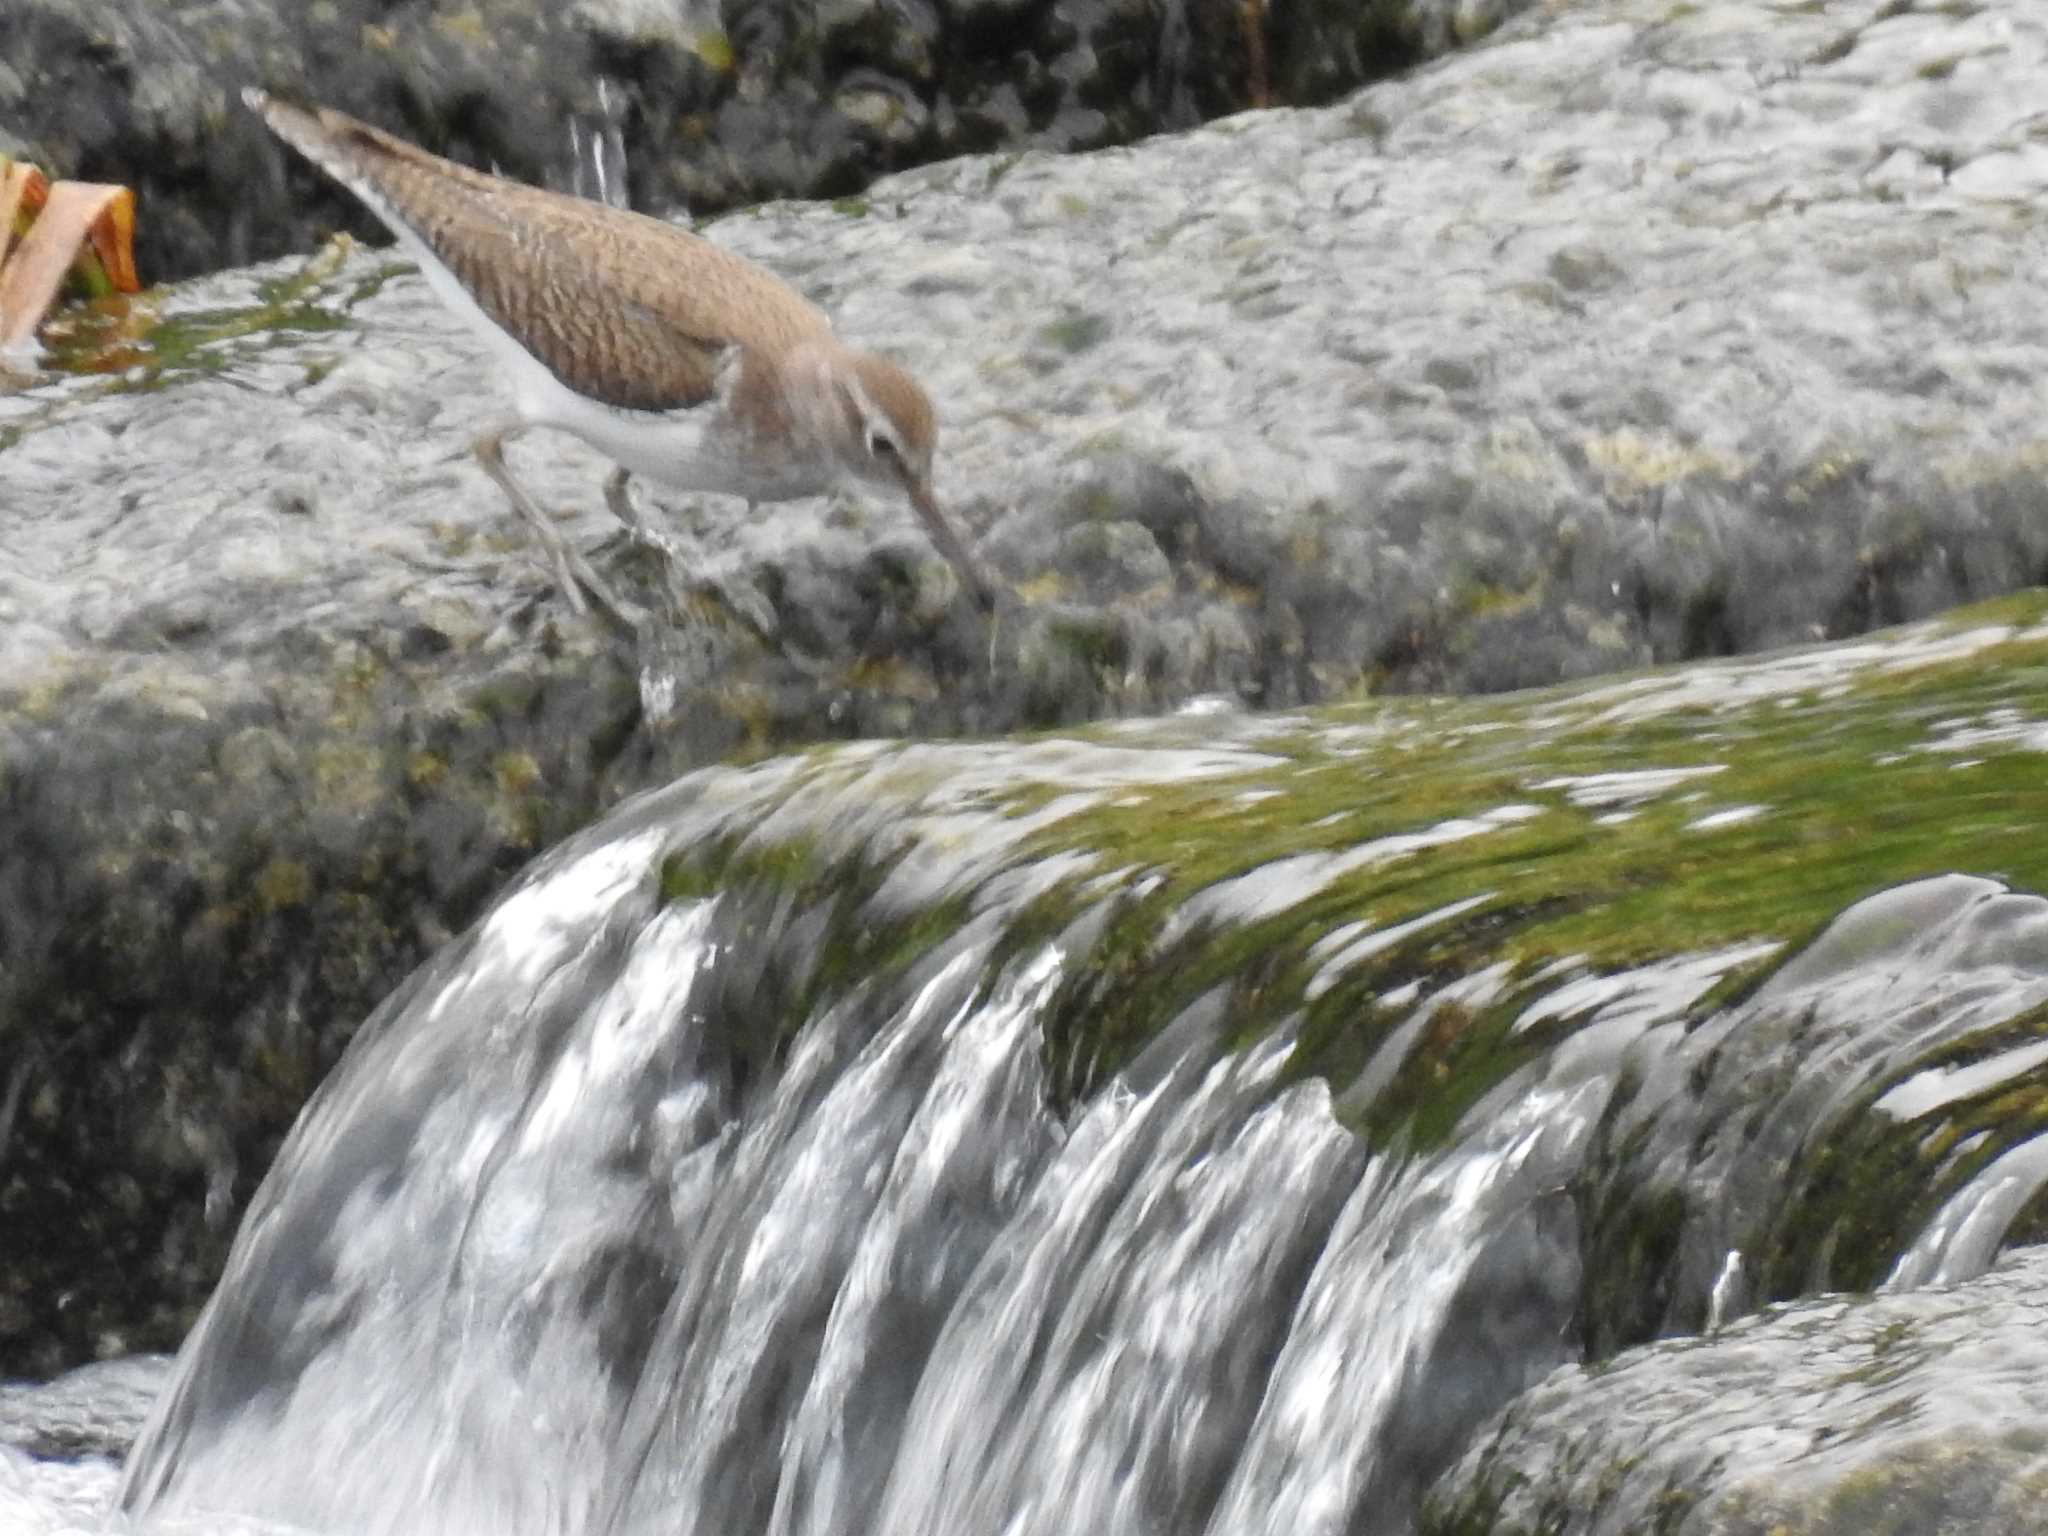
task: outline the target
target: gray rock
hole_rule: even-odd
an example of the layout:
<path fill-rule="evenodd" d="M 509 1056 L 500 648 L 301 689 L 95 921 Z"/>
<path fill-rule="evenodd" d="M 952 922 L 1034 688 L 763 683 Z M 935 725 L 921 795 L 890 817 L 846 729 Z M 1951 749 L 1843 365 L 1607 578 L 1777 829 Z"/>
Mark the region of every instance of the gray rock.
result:
<path fill-rule="evenodd" d="M 579 188 L 574 126 L 594 120 L 619 124 L 635 205 L 707 213 L 766 198 L 853 193 L 883 172 L 957 152 L 1007 146 L 1098 147 L 1277 98 L 1317 102 L 1404 65 L 1419 49 L 1470 40 L 1434 17 L 1435 0 L 1392 0 L 1360 18 L 1348 3 L 1250 9 L 1233 0 L 1154 6 L 1129 0 L 936 0 L 655 4 L 640 0 L 450 0 L 394 7 L 381 0 L 288 0 L 170 8 L 148 0 L 11 0 L 0 20 L 0 117 L 24 154 L 60 175 L 128 183 L 140 192 L 139 265 L 159 281 L 308 245 L 327 228 L 372 229 L 345 196 L 281 155 L 233 98 L 249 82 L 357 111 L 456 157 L 562 187 Z M 1485 26 L 1527 0 L 1486 0 Z M 1264 69 L 1265 33 L 1293 40 Z"/>
<path fill-rule="evenodd" d="M 1122 520 L 1107 522 L 1085 521 L 1069 527 L 1059 540 L 1059 563 L 1074 574 L 1082 589 L 1097 601 L 1122 597 L 1133 597 L 1171 585 L 1172 569 L 1150 533 L 1136 521 Z"/>
<path fill-rule="evenodd" d="M 2040 1501 L 2048 1476 L 2043 1457 L 2043 1312 L 2048 1309 L 2048 1250 L 2035 1246 L 2012 1255 L 1992 1273 L 1965 1285 L 1869 1298 L 1832 1297 L 1775 1308 L 1711 1340 L 1676 1341 L 1632 1352 L 1595 1370 L 1566 1367 L 1518 1400 L 1438 1486 L 1418 1529 L 1426 1536 L 1481 1529 L 1503 1535 L 1589 1536 L 1657 1530 L 1687 1536 L 1848 1536 L 1877 1529 L 1979 1536 L 2021 1536 L 2041 1529 Z"/>
<path fill-rule="evenodd" d="M 710 758 L 847 734 L 985 732 L 1172 707 L 1198 692 L 1281 706 L 1382 689 L 1486 689 L 1857 632 L 2048 575 L 2048 491 L 2042 479 L 2048 313 L 2032 220 L 2048 181 L 2035 137 L 2048 19 L 2025 0 L 1911 15 L 1874 0 L 1814 12 L 1738 0 L 1695 10 L 1625 0 L 1524 18 L 1478 47 L 1326 110 L 1261 113 L 1095 155 L 970 158 L 888 179 L 840 205 L 775 205 L 712 225 L 712 236 L 777 268 L 929 382 L 944 420 L 940 493 L 1020 599 L 991 630 L 969 611 L 905 509 L 837 498 L 742 513 L 735 502 L 656 497 L 700 576 L 766 603 L 783 650 L 764 653 L 708 600 L 640 654 L 566 611 L 466 446 L 499 412 L 475 342 L 388 256 L 360 250 L 300 280 L 296 262 L 184 285 L 162 296 L 165 324 L 124 374 L 52 376 L 0 406 L 0 911 L 0 1028 L 12 1076 L 8 1188 L 34 1192 L 28 1296 L 75 1298 L 8 1366 L 45 1372 L 115 1340 L 132 1349 L 178 1337 L 281 1130 L 362 1014 L 526 858 L 615 799 Z M 75 70 L 20 76 L 96 134 L 146 111 L 167 153 L 213 155 L 269 198 L 255 139 L 215 135 L 158 91 L 109 92 L 93 71 L 198 57 L 160 22 L 108 10 L 97 42 L 72 9 L 26 0 L 0 19 L 7 57 L 29 27 L 65 36 Z M 522 476 L 623 585 L 650 590 L 597 498 L 603 464 L 575 443 L 537 436 L 512 450 Z M 453 100 L 487 69 L 429 15 L 404 12 L 420 99 Z M 541 115 L 507 127 L 479 114 L 469 147 L 492 159 Z M 1116 549 L 1070 535 L 1076 485 Z M 276 23 L 252 11 L 232 47 L 279 47 Z M 1073 49 L 1100 46 L 1114 19 L 1075 12 Z M 491 33 L 508 58 L 543 44 L 510 22 Z"/>

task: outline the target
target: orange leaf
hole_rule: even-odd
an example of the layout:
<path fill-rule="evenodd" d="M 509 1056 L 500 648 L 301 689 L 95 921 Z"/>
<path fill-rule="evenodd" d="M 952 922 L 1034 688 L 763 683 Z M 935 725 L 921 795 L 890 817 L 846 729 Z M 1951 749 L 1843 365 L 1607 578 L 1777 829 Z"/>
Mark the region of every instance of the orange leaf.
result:
<path fill-rule="evenodd" d="M 124 293 L 134 293 L 141 289 L 133 261 L 133 240 L 135 216 L 135 196 L 126 185 L 103 188 L 109 194 L 87 232 L 91 246 L 112 289 Z"/>
<path fill-rule="evenodd" d="M 126 291 L 135 291 L 132 257 L 127 248 L 133 220 L 132 194 L 124 187 L 73 182 L 50 184 L 42 210 L 12 255 L 0 267 L 0 353 L 25 347 L 50 306 L 65 275 L 93 236 L 94 226 L 105 220 L 114 258 L 106 274 L 115 287 L 126 281 Z"/>
<path fill-rule="evenodd" d="M 35 213 L 45 204 L 48 190 L 47 180 L 34 165 L 0 155 L 0 258 L 4 256 L 15 237 L 25 232 Z"/>

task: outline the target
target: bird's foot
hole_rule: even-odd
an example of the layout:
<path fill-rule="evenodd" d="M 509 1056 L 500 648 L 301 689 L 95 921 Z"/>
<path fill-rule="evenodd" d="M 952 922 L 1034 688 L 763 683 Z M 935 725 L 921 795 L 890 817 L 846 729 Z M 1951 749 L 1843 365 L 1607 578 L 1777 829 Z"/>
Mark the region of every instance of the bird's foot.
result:
<path fill-rule="evenodd" d="M 682 561 L 681 549 L 674 541 L 644 518 L 633 504 L 629 490 L 630 472 L 620 467 L 608 476 L 604 486 L 604 494 L 607 507 L 628 530 L 632 542 L 638 547 L 652 551 L 673 562 Z"/>
<path fill-rule="evenodd" d="M 649 521 L 633 503 L 629 489 L 630 473 L 621 467 L 608 475 L 603 489 L 607 507 L 626 528 L 633 545 L 654 555 L 661 565 L 670 621 L 681 625 L 698 616 L 733 621 L 767 650 L 780 652 L 783 648 L 777 634 L 780 626 L 771 606 L 751 582 L 693 575 L 681 544 Z"/>
<path fill-rule="evenodd" d="M 553 521 L 512 477 L 503 455 L 504 440 L 514 428 L 485 434 L 473 445 L 476 457 L 489 478 L 495 482 L 540 543 L 563 597 L 579 616 L 588 614 L 594 604 L 600 616 L 627 636 L 636 636 L 647 621 L 643 613 L 617 596 L 585 558 L 568 544 Z"/>

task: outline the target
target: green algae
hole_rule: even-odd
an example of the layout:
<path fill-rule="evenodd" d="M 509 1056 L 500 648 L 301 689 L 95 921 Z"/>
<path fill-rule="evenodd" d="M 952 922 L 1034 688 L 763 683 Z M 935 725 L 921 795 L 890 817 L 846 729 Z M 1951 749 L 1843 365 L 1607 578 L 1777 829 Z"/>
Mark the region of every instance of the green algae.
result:
<path fill-rule="evenodd" d="M 1060 316 L 1040 327 L 1037 337 L 1047 345 L 1070 354 L 1079 354 L 1092 349 L 1106 339 L 1112 328 L 1109 318 L 1102 314 L 1070 307 Z"/>
<path fill-rule="evenodd" d="M 809 839 L 756 842 L 741 838 L 665 854 L 656 862 L 656 885 L 661 901 L 671 904 L 720 898 L 722 922 L 756 948 L 776 948 L 774 936 L 816 933 L 781 965 L 763 967 L 760 983 L 734 1002 L 735 1017 L 724 1023 L 745 1058 L 761 1066 L 779 1058 L 802 1025 L 857 992 L 898 985 L 914 966 L 963 926 L 971 913 L 964 895 L 918 904 L 906 910 L 886 911 L 876 898 L 899 861 L 834 858 Z"/>
<path fill-rule="evenodd" d="M 222 374 L 246 364 L 248 351 L 299 346 L 306 337 L 345 331 L 352 325 L 347 310 L 377 294 L 392 276 L 412 269 L 404 263 L 387 263 L 340 286 L 351 242 L 337 239 L 290 272 L 256 282 L 251 302 L 180 308 L 168 314 L 156 314 L 154 297 L 83 307 L 47 334 L 46 364 L 57 372 L 106 375 L 98 390 L 115 393 L 158 390 L 191 378 Z M 316 358 L 305 363 L 309 382 L 316 382 L 332 362 Z"/>
<path fill-rule="evenodd" d="M 1929 1229 L 1943 1203 L 1999 1156 L 2048 1129 L 2048 1084 L 2036 1073 L 2024 1073 L 1955 1099 L 1926 1116 L 1893 1117 L 1874 1108 L 1893 1083 L 1878 1080 L 1865 1090 L 1843 1133 L 1810 1150 L 1785 1201 L 1789 1216 L 1777 1223 L 1756 1256 L 1763 1293 L 1776 1299 L 1800 1294 L 1819 1281 L 1830 1289 L 1868 1290 L 1878 1285 L 1917 1233 Z M 1915 1075 L 1960 1068 L 2048 1038 L 2048 1006 L 1913 1059 Z M 2009 1229 L 2008 1242 L 2023 1241 L 2027 1226 L 2040 1220 L 2039 1196 Z"/>
<path fill-rule="evenodd" d="M 2034 1507 L 2048 1490 L 2048 1476 L 2033 1461 L 2023 1437 L 1999 1437 L 1983 1444 L 1959 1443 L 1928 1435 L 1921 1444 L 1909 1444 L 1858 1469 L 1805 1488 L 1791 1478 L 1768 1478 L 1733 1488 L 1718 1509 L 1718 1529 L 1796 1531 L 1805 1536 L 1914 1536 L 1934 1530 L 2018 1529 L 1999 1514 Z M 1880 1411 L 1881 1419 L 1901 1429 L 1925 1413 L 1923 1407 L 1897 1399 Z M 1841 1434 L 1860 1437 L 1881 1426 L 1878 1416 L 1843 1425 Z"/>
<path fill-rule="evenodd" d="M 1323 1075 L 1341 1096 L 1409 1010 L 1382 1004 L 1387 995 L 1429 997 L 1492 966 L 1499 982 L 1475 1001 L 1439 1000 L 1400 1067 L 1348 1116 L 1372 1138 L 1441 1139 L 1472 1103 L 1581 1022 L 1567 1017 L 1519 1028 L 1530 1005 L 1565 977 L 1615 974 L 1664 959 L 1746 947 L 1696 1007 L 1723 1006 L 1754 986 L 1782 956 L 1859 898 L 1919 877 L 1961 870 L 2048 891 L 2048 764 L 2027 723 L 2048 735 L 2048 596 L 2032 592 L 1846 647 L 1640 674 L 1490 699 L 1371 701 L 1275 719 L 1165 722 L 1079 733 L 1083 740 L 1158 752 L 1212 744 L 1244 753 L 1245 768 L 1131 783 L 1047 822 L 1002 856 L 1003 869 L 1080 855 L 1086 870 L 1056 882 L 1010 921 L 1007 958 L 1092 914 L 1088 949 L 1054 999 L 1047 1055 L 1091 1065 L 1066 1087 L 1076 1095 L 1132 1058 L 1195 999 L 1217 991 L 1239 1044 L 1286 1017 L 1298 1028 L 1289 1076 Z M 746 857 L 705 849 L 661 873 L 663 895 L 708 894 L 727 881 L 849 891 L 809 847 L 773 853 L 750 840 Z M 995 826 L 1046 813 L 1068 790 L 1022 770 L 978 801 Z M 884 940 L 852 947 L 820 975 L 852 977 L 851 957 L 885 954 L 891 966 L 965 916 L 955 903 Z M 845 773 L 827 749 L 806 770 L 819 785 Z M 876 789 L 906 804 L 932 787 L 922 778 Z M 1346 935 L 1381 936 L 1371 954 L 1345 961 Z M 892 865 L 886 858 L 853 883 L 865 891 Z M 1105 871 L 1125 871 L 1120 889 L 1091 889 Z M 1868 1190 L 1848 1192 L 1848 1209 L 1870 1206 Z M 1787 1247 L 1785 1266 L 1813 1261 Z"/>
<path fill-rule="evenodd" d="M 1745 702 L 1734 694 L 1629 713 L 1624 680 L 1486 700 L 1344 707 L 1318 713 L 1297 735 L 1258 743 L 1287 757 L 1281 769 L 1159 788 L 1134 805 L 1081 815 L 1046 835 L 1045 848 L 1083 844 L 1106 865 L 1159 869 L 1163 879 L 1124 923 L 1118 949 L 1142 954 L 1163 917 L 1199 893 L 1280 859 L 1414 834 L 1515 803 L 1539 808 L 1528 820 L 1337 876 L 1278 916 L 1217 938 L 1177 992 L 1203 988 L 1254 956 L 1294 951 L 1293 986 L 1306 981 L 1306 949 L 1343 920 L 1390 929 L 1483 891 L 1485 904 L 1451 929 L 1403 946 L 1346 980 L 1329 1009 L 1353 1013 L 1364 996 L 1419 975 L 1459 975 L 1505 960 L 1520 974 L 1568 957 L 1596 974 L 1748 940 L 1801 941 L 1852 901 L 1908 879 L 1961 870 L 2048 890 L 2048 843 L 2034 834 L 2048 815 L 2048 777 L 2040 751 L 2012 742 L 1944 751 L 1940 722 L 1984 720 L 2001 711 L 2048 720 L 2048 635 L 2023 633 L 2048 607 L 2036 593 L 1969 610 L 1915 632 L 1957 634 L 2003 623 L 2011 632 L 1957 654 L 1847 670 Z M 1656 769 L 1713 770 L 1624 806 L 1577 803 L 1593 776 Z M 1333 1066 L 1346 1054 L 1327 1026 L 1310 1032 Z M 1496 1033 L 1508 1005 L 1471 1021 Z M 1111 1023 L 1142 1038 L 1142 1022 Z"/>
<path fill-rule="evenodd" d="M 696 33 L 691 40 L 691 49 L 703 64 L 716 74 L 724 75 L 732 72 L 736 64 L 736 52 L 730 36 L 720 30 L 706 29 Z"/>

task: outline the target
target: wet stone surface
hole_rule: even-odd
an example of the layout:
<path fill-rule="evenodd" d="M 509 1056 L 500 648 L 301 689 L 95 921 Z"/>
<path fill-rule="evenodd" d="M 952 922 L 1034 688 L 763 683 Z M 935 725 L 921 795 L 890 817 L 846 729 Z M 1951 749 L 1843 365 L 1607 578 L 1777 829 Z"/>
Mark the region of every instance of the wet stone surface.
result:
<path fill-rule="evenodd" d="M 1025 604 L 996 642 L 953 621 L 930 551 L 903 509 L 814 501 L 744 522 L 732 503 L 670 499 L 686 548 L 760 586 L 798 651 L 830 663 L 883 662 L 904 693 L 949 696 L 939 709 L 879 708 L 880 729 L 981 729 L 1167 706 L 1200 689 L 1279 706 L 1371 688 L 1485 690 L 1849 633 L 2029 583 L 2048 569 L 2042 277 L 2034 255 L 2048 156 L 2029 132 L 2048 21 L 2018 2 L 1928 17 L 1874 4 L 1786 14 L 1761 6 L 1576 10 L 1516 23 L 1479 47 L 1327 110 L 1262 114 L 1096 156 L 967 159 L 879 183 L 867 197 L 735 214 L 710 231 L 825 302 L 848 335 L 899 354 L 941 402 L 941 492 Z M 213 385 L 110 401 L 66 383 L 6 403 L 6 491 L 22 506 L 20 581 L 0 594 L 21 635 L 59 624 L 80 606 L 69 572 L 128 575 L 159 542 L 197 565 L 101 623 L 151 635 L 219 624 L 220 594 L 319 578 L 364 607 L 366 581 L 421 601 L 442 569 L 524 597 L 541 589 L 466 444 L 497 412 L 471 342 L 412 279 L 363 254 L 309 292 L 297 318 L 324 331 L 215 348 Z M 571 443 L 535 440 L 512 451 L 587 544 L 615 530 L 597 503 L 598 461 Z M 82 498 L 129 508 L 119 522 L 67 515 Z M 778 680 L 743 658 L 720 675 Z M 231 277 L 209 302 L 248 305 Z"/>
<path fill-rule="evenodd" d="M 134 185 L 145 208 L 138 235 L 143 270 L 163 280 L 304 247 L 326 228 L 372 229 L 344 194 L 299 167 L 286 172 L 267 137 L 234 103 L 245 83 L 344 107 L 468 161 L 577 190 L 594 183 L 601 159 L 590 146 L 616 132 L 635 206 L 706 214 L 775 196 L 846 196 L 888 171 L 954 154 L 1003 148 L 1084 149 L 1128 141 L 1255 105 L 1317 102 L 1483 35 L 1529 0 L 1279 0 L 1255 7 L 1228 0 L 921 0 L 914 4 L 756 0 L 735 4 L 624 0 L 220 0 L 202 7 L 160 5 L 154 0 L 13 0 L 0 15 L 0 152 L 26 156 L 59 175 Z"/>
<path fill-rule="evenodd" d="M 620 797 L 701 763 L 823 737 L 999 731 L 1169 708 L 1199 693 L 1272 709 L 1386 690 L 1493 689 L 1859 631 L 2037 580 L 2048 567 L 2048 323 L 2038 221 L 2048 156 L 2034 132 L 2048 18 L 2020 0 L 1920 15 L 1873 2 L 1825 9 L 1621 4 L 1523 18 L 1471 50 L 1325 110 L 1262 113 L 1088 157 L 987 156 L 902 175 L 840 204 L 774 205 L 716 222 L 709 233 L 777 269 L 924 377 L 941 404 L 940 494 L 1017 597 L 992 629 L 971 614 L 906 509 L 841 498 L 742 514 L 720 500 L 654 496 L 699 571 L 755 592 L 782 644 L 767 652 L 708 609 L 667 633 L 652 660 L 567 611 L 467 447 L 498 412 L 476 343 L 387 255 L 368 251 L 198 280 L 161 297 L 165 323 L 123 373 L 53 376 L 0 404 L 0 828 L 15 856 L 0 871 L 0 1030 L 7 1038 L 8 1216 L 47 1236 L 0 1291 L 7 1368 L 36 1370 L 178 1337 L 286 1123 L 363 1014 L 528 858 Z M 644 581 L 598 498 L 603 465 L 574 442 L 536 435 L 511 449 L 516 469 L 623 586 Z M 1927 751 L 1956 766 L 2011 729 L 1990 704 Z M 1787 781 L 1765 774 L 1696 815 L 1750 817 Z M 1832 894 L 1862 895 L 1858 848 Z"/>
<path fill-rule="evenodd" d="M 2038 1530 L 2048 1471 L 2041 1447 L 2048 1418 L 2043 1340 L 2048 1316 L 2048 1249 L 2033 1247 L 2012 1256 L 1989 1275 L 1952 1289 L 1788 1304 L 1711 1338 L 1672 1341 L 1633 1352 L 1595 1371 L 1566 1367 L 1519 1399 L 1439 1485 L 1419 1528 L 1426 1536 L 1473 1532 L 1590 1536 L 1656 1530 L 1687 1536 L 1847 1536 L 1876 1529 L 2014 1536 Z"/>
<path fill-rule="evenodd" d="M 1996 1153 L 2031 1146 L 2043 1113 L 2031 1071 L 2040 1061 L 2039 1022 L 2048 1011 L 2048 970 L 2043 964 L 2048 902 L 1988 879 L 1953 874 L 1884 891 L 1852 907 L 1738 1005 L 1653 1032 L 1630 1052 L 1629 1084 L 1610 1113 L 1597 1172 L 1580 1192 L 1590 1222 L 1587 1344 L 1596 1357 L 1642 1339 L 1699 1331 L 1742 1314 L 1754 1303 L 1818 1291 L 1866 1291 L 1885 1283 L 1918 1230 L 1932 1253 L 1946 1247 L 1942 1233 L 1980 1208 L 1996 1241 L 2040 1238 L 2039 1180 L 1994 1208 L 1983 1203 Z M 1960 1256 L 1966 1274 L 1990 1256 L 1980 1244 Z"/>

